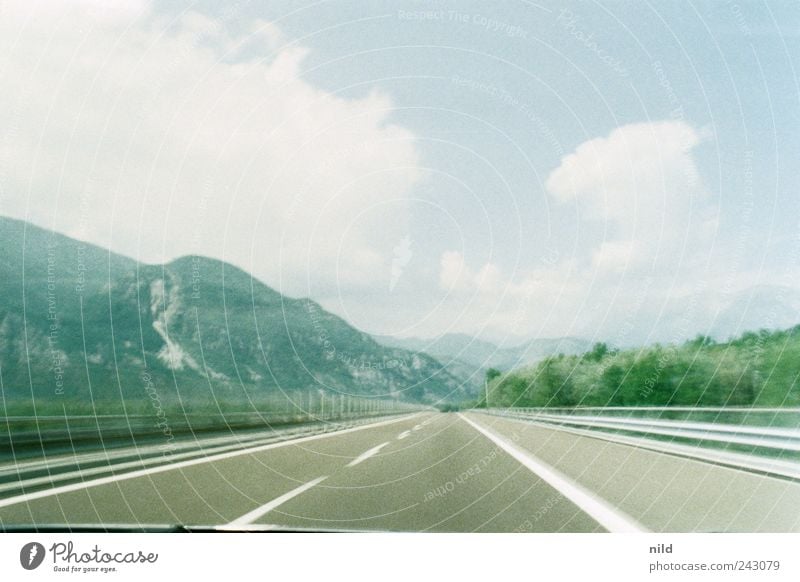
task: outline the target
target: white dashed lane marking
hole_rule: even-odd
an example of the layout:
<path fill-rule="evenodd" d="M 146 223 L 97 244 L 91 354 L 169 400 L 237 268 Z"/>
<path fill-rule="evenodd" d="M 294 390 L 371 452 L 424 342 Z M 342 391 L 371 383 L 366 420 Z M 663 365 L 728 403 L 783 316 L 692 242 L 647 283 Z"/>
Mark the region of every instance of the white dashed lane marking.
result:
<path fill-rule="evenodd" d="M 364 461 L 378 453 L 382 448 L 389 444 L 389 442 L 385 442 L 381 444 L 366 451 L 359 456 L 348 464 L 347 467 L 352 467 L 359 464 Z"/>
<path fill-rule="evenodd" d="M 401 417 L 341 430 L 252 447 L 245 447 L 239 450 L 209 455 L 198 459 L 192 459 L 120 474 L 54 487 L 50 489 L 23 494 L 0 500 L 0 508 L 61 494 L 118 482 L 217 461 L 300 444 L 321 439 L 325 439 L 409 420 L 410 416 Z"/>
<path fill-rule="evenodd" d="M 243 515 L 229 523 L 228 525 L 233 527 L 251 524 L 261 517 L 279 506 L 304 492 L 318 484 L 327 478 L 327 476 L 322 476 L 298 487 L 254 510 Z"/>

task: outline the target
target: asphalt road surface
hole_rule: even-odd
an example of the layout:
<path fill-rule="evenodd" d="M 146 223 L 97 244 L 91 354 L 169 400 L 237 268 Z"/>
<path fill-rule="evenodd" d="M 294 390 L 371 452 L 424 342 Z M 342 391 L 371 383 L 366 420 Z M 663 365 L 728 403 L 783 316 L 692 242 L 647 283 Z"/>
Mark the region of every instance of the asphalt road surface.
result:
<path fill-rule="evenodd" d="M 524 421 L 474 413 L 431 413 L 382 420 L 345 430 L 267 444 L 249 442 L 235 448 L 153 466 L 98 469 L 85 477 L 42 485 L 23 482 L 0 493 L 0 528 L 29 524 L 166 524 L 227 525 L 236 530 L 262 525 L 315 530 L 488 531 L 511 532 L 696 531 L 709 532 L 800 531 L 800 482 L 534 425 Z"/>

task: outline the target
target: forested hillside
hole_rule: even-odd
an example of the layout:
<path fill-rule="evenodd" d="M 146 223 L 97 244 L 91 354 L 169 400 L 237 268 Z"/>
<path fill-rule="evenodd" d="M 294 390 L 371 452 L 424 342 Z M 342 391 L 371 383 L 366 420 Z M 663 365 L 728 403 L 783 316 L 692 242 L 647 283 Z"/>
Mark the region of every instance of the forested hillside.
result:
<path fill-rule="evenodd" d="M 717 406 L 800 406 L 800 390 L 797 385 L 800 374 L 800 324 L 788 330 L 749 332 L 732 341 L 721 344 L 702 336 L 681 345 L 656 345 L 638 349 L 615 351 L 600 342 L 582 356 L 551 356 L 533 367 L 504 374 L 489 372 L 489 402 L 491 407 L 502 406 L 536 407 L 551 406 L 611 406 L 682 405 Z"/>

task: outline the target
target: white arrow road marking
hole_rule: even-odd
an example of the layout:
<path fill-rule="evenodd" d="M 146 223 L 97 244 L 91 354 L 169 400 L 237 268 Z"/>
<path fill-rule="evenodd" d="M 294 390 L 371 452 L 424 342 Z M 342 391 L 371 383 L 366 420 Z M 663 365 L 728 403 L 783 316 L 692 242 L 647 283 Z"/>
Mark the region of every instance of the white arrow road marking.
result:
<path fill-rule="evenodd" d="M 323 476 L 304 484 L 271 501 L 266 504 L 261 506 L 254 510 L 243 515 L 229 523 L 228 526 L 234 527 L 251 524 L 264 515 L 288 501 L 320 483 L 325 480 L 328 476 Z"/>
<path fill-rule="evenodd" d="M 389 444 L 389 442 L 385 442 L 381 444 L 366 451 L 359 456 L 348 464 L 347 467 L 352 467 L 359 464 L 364 461 L 378 453 L 382 448 Z"/>
<path fill-rule="evenodd" d="M 405 439 L 406 437 L 410 436 L 411 432 L 407 430 L 407 431 L 402 432 L 397 438 L 399 440 Z"/>
<path fill-rule="evenodd" d="M 531 456 L 498 435 L 481 426 L 460 413 L 457 415 L 539 477 L 557 490 L 610 532 L 644 532 L 649 531 L 632 518 L 611 505 L 554 468 Z"/>

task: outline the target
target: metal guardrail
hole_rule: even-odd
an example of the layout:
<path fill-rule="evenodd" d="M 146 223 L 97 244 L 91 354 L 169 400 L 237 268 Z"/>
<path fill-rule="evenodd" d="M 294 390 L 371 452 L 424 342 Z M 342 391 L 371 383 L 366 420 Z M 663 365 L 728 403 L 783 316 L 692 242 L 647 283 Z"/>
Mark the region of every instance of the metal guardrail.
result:
<path fill-rule="evenodd" d="M 345 422 L 363 418 L 371 418 L 430 409 L 426 406 L 392 400 L 383 400 L 353 397 L 341 395 L 331 396 L 310 395 L 295 399 L 288 399 L 265 410 L 207 413 L 185 413 L 172 407 L 155 410 L 150 414 L 50 415 L 37 416 L 23 415 L 0 417 L 0 448 L 7 450 L 14 448 L 47 446 L 64 444 L 133 440 L 162 437 L 169 440 L 176 435 L 189 433 L 255 429 L 309 423 Z"/>
<path fill-rule="evenodd" d="M 800 432 L 766 428 L 744 427 L 733 425 L 714 425 L 710 423 L 697 423 L 678 421 L 645 421 L 629 419 L 622 419 L 613 421 L 596 417 L 584 418 L 537 414 L 529 418 L 561 425 L 605 429 L 651 436 L 661 436 L 757 447 L 779 450 L 800 452 Z M 781 438 L 770 438 L 776 433 L 780 433 Z"/>
<path fill-rule="evenodd" d="M 568 409 L 572 414 L 550 414 L 554 409 L 507 409 L 476 410 L 482 413 L 525 421 L 540 427 L 552 428 L 569 433 L 679 456 L 700 460 L 774 476 L 800 481 L 800 430 L 790 428 L 676 420 L 640 417 L 599 416 L 596 412 L 606 409 L 593 408 L 591 416 L 585 413 L 589 410 Z M 779 409 L 781 413 L 798 416 L 800 409 Z M 764 412 L 764 410 L 749 408 L 740 412 Z M 692 412 L 705 413 L 707 409 L 690 408 Z M 650 410 L 673 410 L 668 408 L 650 407 Z M 636 407 L 627 407 L 625 411 L 638 412 Z"/>
<path fill-rule="evenodd" d="M 631 434 L 645 437 L 670 438 L 710 445 L 733 445 L 753 448 L 752 452 L 789 453 L 800 453 L 800 428 L 792 428 L 711 422 L 609 415 L 605 416 L 596 413 L 602 411 L 618 411 L 637 412 L 642 409 L 634 407 L 619 407 L 611 409 L 587 408 L 580 409 L 522 408 L 489 409 L 490 414 L 534 421 L 541 423 L 623 434 Z M 800 425 L 800 409 L 771 409 L 770 414 L 787 414 L 796 415 Z M 722 411 L 727 413 L 736 412 L 730 409 L 716 409 L 686 408 L 687 412 L 698 413 Z M 675 411 L 674 407 L 648 407 L 648 411 Z M 740 413 L 766 412 L 762 409 L 739 409 Z M 554 413 L 554 411 L 568 411 L 568 413 Z"/>
<path fill-rule="evenodd" d="M 156 443 L 110 449 L 79 451 L 24 460 L 9 459 L 6 463 L 0 462 L 0 497 L 18 491 L 22 488 L 27 490 L 105 475 L 111 472 L 124 472 L 269 444 L 356 427 L 376 421 L 376 417 L 361 417 L 356 419 L 333 422 L 315 422 L 286 426 L 267 431 L 262 430 L 222 435 L 216 434 L 176 440 L 168 449 Z M 381 418 L 407 415 L 402 412 L 398 414 L 387 414 Z"/>
<path fill-rule="evenodd" d="M 544 411 L 560 411 L 579 414 L 585 411 L 618 412 L 640 412 L 644 411 L 710 413 L 718 412 L 733 413 L 775 413 L 800 414 L 800 407 L 763 407 L 741 406 L 708 407 L 690 406 L 577 406 L 575 407 L 529 407 L 495 408 L 490 410 Z"/>

